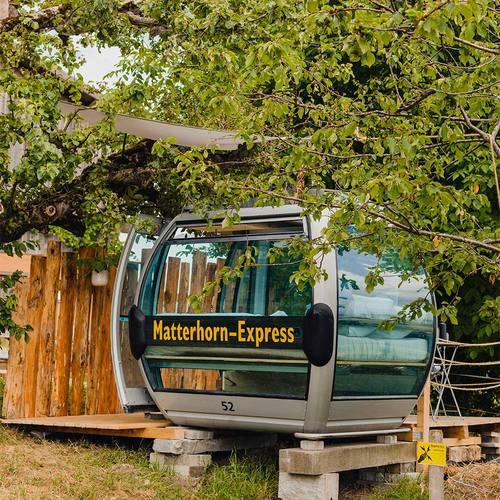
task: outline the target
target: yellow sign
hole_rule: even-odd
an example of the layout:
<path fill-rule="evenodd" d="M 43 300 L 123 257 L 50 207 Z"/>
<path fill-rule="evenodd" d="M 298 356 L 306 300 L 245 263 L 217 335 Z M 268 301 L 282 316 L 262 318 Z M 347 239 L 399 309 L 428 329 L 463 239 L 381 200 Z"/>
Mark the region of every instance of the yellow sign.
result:
<path fill-rule="evenodd" d="M 446 445 L 439 443 L 434 443 L 419 441 L 417 444 L 417 462 L 421 464 L 426 464 L 439 466 L 446 467 Z"/>

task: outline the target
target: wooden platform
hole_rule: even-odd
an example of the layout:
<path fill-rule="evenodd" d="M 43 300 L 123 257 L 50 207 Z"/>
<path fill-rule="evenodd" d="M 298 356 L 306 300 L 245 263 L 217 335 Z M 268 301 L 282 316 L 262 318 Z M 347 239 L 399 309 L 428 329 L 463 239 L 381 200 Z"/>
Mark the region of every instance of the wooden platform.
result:
<path fill-rule="evenodd" d="M 17 418 L 0 420 L 1 424 L 16 426 L 25 426 L 37 430 L 48 432 L 60 432 L 78 434 L 157 439 L 184 439 L 184 428 L 172 425 L 166 420 L 147 419 L 143 413 L 129 414 L 85 415 L 76 416 Z"/>
<path fill-rule="evenodd" d="M 467 416 L 463 417 L 453 416 L 439 416 L 435 418 L 429 417 L 429 424 L 430 428 L 462 427 L 467 426 L 469 427 L 500 426 L 500 417 L 473 417 Z M 411 415 L 404 421 L 404 425 L 410 425 L 414 428 L 417 424 L 417 419 L 416 415 Z"/>
<path fill-rule="evenodd" d="M 500 435 L 500 417 L 472 417 L 441 416 L 434 418 L 429 418 L 429 426 L 431 430 L 441 430 L 443 434 L 443 443 L 447 445 L 448 449 L 448 461 L 457 463 L 477 461 L 489 454 L 496 454 L 496 448 L 492 448 L 488 441 L 495 438 L 496 434 Z M 398 436 L 399 439 L 407 441 L 414 441 L 422 439 L 417 431 L 417 416 L 410 416 L 405 420 L 405 425 L 412 427 L 412 431 Z"/>

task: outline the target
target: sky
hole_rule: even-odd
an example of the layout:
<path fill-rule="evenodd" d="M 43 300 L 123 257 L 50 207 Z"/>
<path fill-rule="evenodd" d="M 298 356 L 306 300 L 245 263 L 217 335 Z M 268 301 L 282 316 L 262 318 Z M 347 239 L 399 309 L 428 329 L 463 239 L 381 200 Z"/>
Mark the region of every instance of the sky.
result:
<path fill-rule="evenodd" d="M 117 62 L 120 56 L 120 50 L 116 47 L 112 47 L 98 50 L 96 47 L 84 47 L 86 48 L 81 48 L 80 53 L 86 61 L 79 71 L 86 82 L 99 82 L 103 81 L 105 75 L 114 69 Z"/>

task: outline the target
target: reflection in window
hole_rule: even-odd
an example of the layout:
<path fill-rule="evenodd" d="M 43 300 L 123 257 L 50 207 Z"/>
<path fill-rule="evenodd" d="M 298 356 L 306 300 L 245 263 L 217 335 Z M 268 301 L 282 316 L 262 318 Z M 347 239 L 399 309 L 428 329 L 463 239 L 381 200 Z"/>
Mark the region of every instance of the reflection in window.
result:
<path fill-rule="evenodd" d="M 177 314 L 227 316 L 271 316 L 279 322 L 280 318 L 303 317 L 312 300 L 311 289 L 299 290 L 289 278 L 298 269 L 299 261 L 287 251 L 286 239 L 280 239 L 274 234 L 280 230 L 280 225 L 274 225 L 271 239 L 266 238 L 229 240 L 222 230 L 222 238 L 207 238 L 204 230 L 199 239 L 193 238 L 193 233 L 182 228 L 177 229 L 175 236 L 158 249 L 146 280 L 140 306 L 146 314 L 163 315 Z M 308 365 L 301 345 L 288 346 L 284 344 L 278 348 L 270 348 L 199 346 L 148 346 L 144 359 L 150 381 L 155 390 L 172 389 L 207 390 L 221 392 L 305 398 L 307 381 Z M 188 300 L 190 296 L 200 294 L 205 283 L 213 283 L 223 267 L 235 268 L 248 247 L 252 247 L 255 264 L 242 270 L 240 276 L 230 279 L 224 284 L 221 280 L 202 301 L 199 309 L 192 308 Z M 268 252 L 279 247 L 280 251 L 272 265 L 268 260 Z M 258 232 L 261 227 L 244 228 Z M 285 230 L 292 227 L 288 220 Z M 302 224 L 293 226 L 302 228 Z"/>
<path fill-rule="evenodd" d="M 380 330 L 377 324 L 396 315 L 403 306 L 428 293 L 423 274 L 416 280 L 406 281 L 401 284 L 401 273 L 405 271 L 405 265 L 391 253 L 380 262 L 383 272 L 384 284 L 377 286 L 371 294 L 366 291 L 364 280 L 370 269 L 377 265 L 376 257 L 352 251 L 338 251 L 338 274 L 339 278 L 337 362 L 334 385 L 334 397 L 410 395 L 416 395 L 423 384 L 428 362 L 433 346 L 433 316 L 424 312 L 420 318 L 403 325 L 398 325 L 391 331 Z"/>

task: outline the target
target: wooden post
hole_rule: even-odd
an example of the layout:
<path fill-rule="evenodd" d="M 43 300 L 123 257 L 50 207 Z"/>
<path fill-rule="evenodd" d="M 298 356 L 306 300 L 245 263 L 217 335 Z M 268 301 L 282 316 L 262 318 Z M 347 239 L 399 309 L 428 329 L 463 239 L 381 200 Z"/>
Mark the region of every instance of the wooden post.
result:
<path fill-rule="evenodd" d="M 433 465 L 428 465 L 428 480 L 429 496 L 429 500 L 444 500 L 444 468 L 439 466 Z M 443 442 L 443 432 L 440 430 L 431 430 L 430 433 L 429 440 L 430 442 L 441 443 Z"/>
<path fill-rule="evenodd" d="M 54 240 L 49 240 L 47 248 L 47 260 L 45 281 L 43 285 L 43 309 L 39 333 L 39 342 L 38 373 L 36 395 L 35 416 L 49 416 L 52 377 L 53 373 L 53 361 L 57 302 L 59 287 L 59 280 L 61 257 L 61 242 Z"/>
<path fill-rule="evenodd" d="M 30 417 L 35 416 L 35 405 L 38 369 L 39 341 L 39 336 L 42 314 L 44 306 L 43 299 L 43 287 L 45 282 L 46 266 L 46 257 L 40 256 L 32 256 L 30 268 L 28 300 L 28 321 L 33 329 L 29 336 L 29 340 L 25 347 L 25 359 L 23 379 L 23 392 L 22 396 L 23 414 L 24 417 Z"/>
<path fill-rule="evenodd" d="M 430 394 L 431 390 L 430 379 L 428 378 L 426 382 L 422 393 L 417 403 L 417 424 L 416 431 L 421 434 L 420 440 L 427 442 L 429 441 L 430 399 Z M 415 471 L 427 473 L 428 469 L 428 465 L 417 463 Z"/>
<path fill-rule="evenodd" d="M 73 349 L 71 363 L 71 402 L 70 409 L 71 415 L 80 415 L 82 412 L 83 390 L 85 372 L 87 360 L 87 351 L 88 335 L 92 295 L 92 288 L 90 278 L 90 270 L 87 265 L 80 265 L 77 270 L 78 277 L 76 283 L 76 299 L 78 306 L 75 311 L 73 343 Z M 94 255 L 94 249 L 84 248 L 79 251 L 79 259 L 84 260 L 91 259 Z"/>
<path fill-rule="evenodd" d="M 61 266 L 60 307 L 55 339 L 54 364 L 54 377 L 52 387 L 50 413 L 51 416 L 60 416 L 67 415 L 68 403 L 68 393 L 71 363 L 71 354 L 74 313 L 75 309 L 77 266 L 77 257 L 75 253 L 71 252 L 66 252 L 62 255 Z"/>
<path fill-rule="evenodd" d="M 417 403 L 417 430 L 422 433 L 422 441 L 428 441 L 429 439 L 430 409 L 430 396 L 431 390 L 430 379 L 427 379 L 425 384 L 424 389 Z"/>

